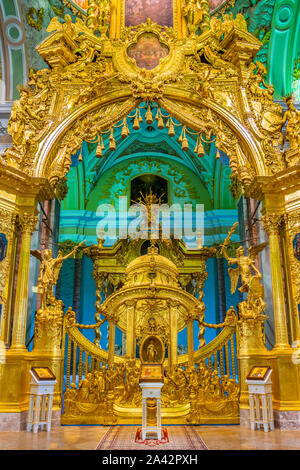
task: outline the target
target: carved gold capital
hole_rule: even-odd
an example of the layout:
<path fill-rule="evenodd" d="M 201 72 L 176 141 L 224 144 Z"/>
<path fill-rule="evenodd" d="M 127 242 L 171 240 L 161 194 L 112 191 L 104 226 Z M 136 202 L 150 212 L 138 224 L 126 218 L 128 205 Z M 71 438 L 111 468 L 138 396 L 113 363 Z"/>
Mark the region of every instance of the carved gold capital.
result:
<path fill-rule="evenodd" d="M 180 306 L 180 302 L 173 300 L 172 300 L 168 302 L 170 308 L 174 309 L 179 307 Z"/>
<path fill-rule="evenodd" d="M 200 290 L 202 290 L 205 282 L 208 276 L 208 274 L 206 270 L 205 271 L 206 267 L 204 266 L 203 265 L 203 269 L 201 272 L 195 273 L 192 274 L 192 278 L 195 279 L 195 280 L 197 284 L 197 288 Z"/>
<path fill-rule="evenodd" d="M 136 306 L 137 300 L 135 299 L 129 299 L 131 300 L 126 300 L 125 305 L 128 307 L 126 308 L 134 307 Z"/>
<path fill-rule="evenodd" d="M 284 227 L 285 223 L 285 215 L 283 214 L 273 213 L 269 213 L 261 217 L 262 218 L 263 228 L 269 236 L 273 234 L 279 234 L 280 230 Z"/>
<path fill-rule="evenodd" d="M 32 234 L 32 233 L 35 229 L 38 222 L 38 216 L 32 213 L 28 212 L 24 212 L 19 218 L 20 223 L 22 232 L 28 234 Z"/>

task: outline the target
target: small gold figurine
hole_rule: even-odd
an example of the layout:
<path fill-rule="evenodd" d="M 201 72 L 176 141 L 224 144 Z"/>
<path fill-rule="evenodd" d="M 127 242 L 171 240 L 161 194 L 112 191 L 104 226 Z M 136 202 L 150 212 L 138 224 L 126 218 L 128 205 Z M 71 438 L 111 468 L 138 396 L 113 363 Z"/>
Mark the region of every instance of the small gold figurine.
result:
<path fill-rule="evenodd" d="M 290 145 L 290 149 L 293 150 L 299 149 L 300 143 L 300 112 L 296 109 L 291 96 L 289 96 L 283 100 L 285 100 L 287 105 L 287 110 L 284 114 L 283 119 L 283 126 L 287 122 L 286 134 L 285 136 L 286 140 L 288 140 Z"/>

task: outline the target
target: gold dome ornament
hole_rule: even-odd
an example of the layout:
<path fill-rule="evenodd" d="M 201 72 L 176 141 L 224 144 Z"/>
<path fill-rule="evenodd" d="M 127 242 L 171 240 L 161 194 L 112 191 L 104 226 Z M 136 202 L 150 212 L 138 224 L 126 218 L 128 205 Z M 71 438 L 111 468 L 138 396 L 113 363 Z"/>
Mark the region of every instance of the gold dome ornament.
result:
<path fill-rule="evenodd" d="M 155 244 L 155 240 L 151 240 L 151 244 L 146 255 L 140 256 L 129 263 L 125 271 L 126 277 L 126 281 L 124 285 L 124 289 L 128 287 L 135 287 L 143 285 L 146 286 L 155 283 L 155 285 L 169 285 L 178 288 L 178 269 L 174 263 L 167 258 L 158 253 L 158 249 Z"/>

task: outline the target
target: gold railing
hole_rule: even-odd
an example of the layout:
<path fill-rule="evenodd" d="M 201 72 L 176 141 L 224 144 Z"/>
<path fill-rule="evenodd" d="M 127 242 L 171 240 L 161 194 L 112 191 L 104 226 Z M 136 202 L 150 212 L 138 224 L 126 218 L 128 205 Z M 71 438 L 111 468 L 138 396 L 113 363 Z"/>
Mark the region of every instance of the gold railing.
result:
<path fill-rule="evenodd" d="M 64 424 L 97 423 L 104 423 L 105 419 L 109 419 L 112 424 L 116 418 L 113 409 L 114 403 L 126 411 L 126 407 L 120 405 L 120 399 L 126 390 L 123 375 L 127 367 L 125 358 L 114 354 L 113 363 L 109 361 L 109 353 L 85 337 L 81 330 L 100 328 L 100 322 L 94 325 L 81 325 L 75 322 L 75 312 L 69 311 L 64 318 L 63 331 L 63 349 L 65 356 L 64 374 L 66 379 L 65 386 L 65 413 L 63 418 Z M 238 422 L 238 370 L 236 342 L 236 321 L 230 324 L 211 325 L 205 324 L 206 328 L 223 328 L 213 340 L 194 352 L 194 361 L 200 373 L 203 372 L 203 380 L 199 384 L 199 390 L 203 390 L 205 398 L 200 396 L 193 401 L 189 382 L 191 369 L 188 354 L 178 356 L 178 365 L 188 380 L 187 387 L 183 399 L 186 406 L 190 402 L 191 406 L 190 415 L 194 415 L 193 424 L 221 422 L 232 423 Z M 100 393 L 101 388 L 100 384 L 101 380 L 110 381 L 110 376 L 117 372 L 120 376 L 114 379 L 118 381 L 112 388 L 106 384 L 102 392 L 104 394 L 95 399 L 94 394 Z M 90 398 L 83 395 L 86 386 L 91 394 Z M 140 362 L 138 358 L 133 367 L 138 370 Z M 140 393 L 139 386 L 134 396 Z M 100 387 L 97 392 L 94 388 Z M 139 406 L 135 404 L 132 408 Z"/>
<path fill-rule="evenodd" d="M 62 348 L 65 353 L 66 363 L 66 390 L 70 389 L 70 384 L 75 383 L 77 386 L 89 372 L 95 372 L 104 366 L 106 367 L 108 363 L 108 352 L 93 343 L 82 334 L 79 330 L 81 329 L 90 330 L 99 328 L 99 322 L 94 325 L 84 325 L 76 323 L 74 320 L 75 313 L 70 311 L 68 316 L 67 314 L 64 319 L 63 330 L 63 339 Z M 121 362 L 121 359 L 117 356 L 115 356 L 115 363 Z"/>
<path fill-rule="evenodd" d="M 194 357 L 196 363 L 205 363 L 211 371 L 216 369 L 219 371 L 219 375 L 223 378 L 225 374 L 238 381 L 238 363 L 236 357 L 237 348 L 236 333 L 236 326 L 231 327 L 226 327 L 209 343 L 196 351 Z"/>

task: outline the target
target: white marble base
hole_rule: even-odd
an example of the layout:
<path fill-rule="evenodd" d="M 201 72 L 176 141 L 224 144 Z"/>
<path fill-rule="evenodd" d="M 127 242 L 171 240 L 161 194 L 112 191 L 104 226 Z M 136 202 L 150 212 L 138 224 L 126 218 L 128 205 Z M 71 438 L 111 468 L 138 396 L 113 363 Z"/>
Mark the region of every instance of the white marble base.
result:
<path fill-rule="evenodd" d="M 25 431 L 27 426 L 27 420 L 28 410 L 22 412 L 0 413 L 0 432 L 5 431 L 17 432 L 21 431 Z M 51 427 L 56 427 L 61 425 L 61 410 L 53 410 L 52 413 Z"/>
<path fill-rule="evenodd" d="M 300 430 L 300 411 L 280 411 L 274 410 L 274 417 L 275 427 L 282 430 Z"/>
<path fill-rule="evenodd" d="M 300 411 L 283 411 L 273 410 L 274 418 L 274 424 L 276 429 L 287 430 L 300 430 Z M 245 428 L 250 429 L 250 410 L 244 409 L 240 409 L 240 425 Z"/>

